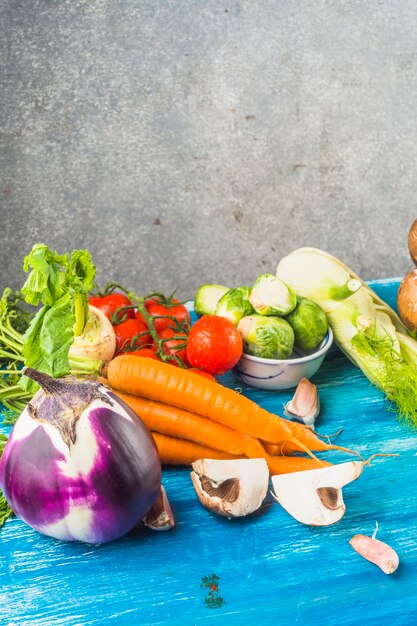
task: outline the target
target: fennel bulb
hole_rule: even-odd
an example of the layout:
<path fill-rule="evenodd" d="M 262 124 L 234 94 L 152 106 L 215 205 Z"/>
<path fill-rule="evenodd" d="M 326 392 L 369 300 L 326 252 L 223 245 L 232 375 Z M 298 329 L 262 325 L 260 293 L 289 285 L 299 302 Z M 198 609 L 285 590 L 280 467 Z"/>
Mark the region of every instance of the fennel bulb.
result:
<path fill-rule="evenodd" d="M 319 249 L 306 247 L 295 250 L 280 261 L 277 268 L 277 276 L 292 287 L 296 293 L 310 299 L 318 304 L 325 310 L 329 324 L 333 331 L 336 344 L 353 363 L 360 368 L 370 381 L 384 392 L 388 399 L 395 405 L 399 415 L 417 424 L 417 342 L 392 308 L 386 303 L 348 267 L 335 257 Z"/>

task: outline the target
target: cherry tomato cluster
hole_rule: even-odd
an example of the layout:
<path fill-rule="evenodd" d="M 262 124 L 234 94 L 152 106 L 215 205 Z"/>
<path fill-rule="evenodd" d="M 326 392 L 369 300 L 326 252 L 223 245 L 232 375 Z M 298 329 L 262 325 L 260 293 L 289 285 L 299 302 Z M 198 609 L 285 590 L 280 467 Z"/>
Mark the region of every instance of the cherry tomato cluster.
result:
<path fill-rule="evenodd" d="M 103 311 L 112 323 L 116 337 L 116 354 L 129 353 L 164 361 L 177 366 L 194 369 L 199 373 L 213 379 L 213 375 L 220 375 L 232 368 L 240 358 L 243 349 L 241 336 L 234 325 L 226 319 L 214 315 L 202 317 L 191 327 L 190 315 L 185 305 L 171 295 L 167 297 L 160 293 L 154 293 L 142 298 L 131 298 L 127 295 L 114 290 L 114 284 L 110 284 L 104 292 L 90 296 L 89 303 Z"/>

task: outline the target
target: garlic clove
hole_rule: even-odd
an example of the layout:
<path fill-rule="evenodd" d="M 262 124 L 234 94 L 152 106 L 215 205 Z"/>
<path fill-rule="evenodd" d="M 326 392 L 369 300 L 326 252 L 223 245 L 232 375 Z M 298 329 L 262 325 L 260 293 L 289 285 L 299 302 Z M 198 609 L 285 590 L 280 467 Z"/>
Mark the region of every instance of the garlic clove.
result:
<path fill-rule="evenodd" d="M 396 571 L 399 565 L 399 558 L 397 553 L 387 544 L 373 537 L 358 534 L 354 536 L 349 542 L 353 549 L 364 558 L 380 567 L 381 570 L 386 574 L 391 574 Z"/>
<path fill-rule="evenodd" d="M 160 493 L 149 511 L 143 520 L 145 525 L 153 530 L 161 531 L 170 530 L 175 524 L 174 516 L 166 494 L 165 488 L 161 485 Z"/>
<path fill-rule="evenodd" d="M 283 508 L 298 521 L 304 524 L 315 526 L 324 526 L 334 524 L 342 518 L 346 510 L 341 487 L 358 478 L 363 468 L 363 463 L 358 461 L 352 461 L 322 468 L 272 476 L 271 479 L 274 491 L 273 495 Z"/>
<path fill-rule="evenodd" d="M 316 418 L 317 418 L 320 412 L 320 404 L 317 387 L 306 378 L 302 378 L 298 384 L 293 397 L 284 407 L 284 412 L 287 417 L 296 418 L 303 421 L 307 426 L 313 426 Z"/>
<path fill-rule="evenodd" d="M 245 516 L 259 509 L 267 494 L 269 478 L 269 471 L 265 459 L 260 458 L 249 459 L 225 460 L 201 459 L 191 464 L 193 469 L 190 475 L 196 493 L 202 505 L 208 509 L 218 514 L 229 518 Z"/>

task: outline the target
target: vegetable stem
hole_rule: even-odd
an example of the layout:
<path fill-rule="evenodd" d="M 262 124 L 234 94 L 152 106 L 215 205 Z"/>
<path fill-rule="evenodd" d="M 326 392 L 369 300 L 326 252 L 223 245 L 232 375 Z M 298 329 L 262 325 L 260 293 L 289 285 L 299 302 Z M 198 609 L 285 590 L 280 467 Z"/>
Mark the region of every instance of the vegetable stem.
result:
<path fill-rule="evenodd" d="M 82 293 L 74 295 L 74 311 L 75 317 L 74 336 L 76 337 L 82 334 L 87 320 L 88 310 L 88 303 L 86 295 Z"/>
<path fill-rule="evenodd" d="M 69 355 L 69 361 L 71 369 L 71 373 L 76 374 L 85 374 L 83 375 L 94 374 L 100 372 L 103 366 L 103 362 L 98 360 L 87 357 L 81 357 L 74 355 Z"/>
<path fill-rule="evenodd" d="M 184 339 L 184 337 L 175 335 L 168 339 L 160 338 L 155 328 L 154 317 L 148 313 L 145 302 L 150 296 L 148 295 L 144 297 L 139 297 L 130 292 L 130 298 L 134 301 L 138 311 L 139 311 L 145 320 L 149 330 L 146 332 L 150 334 L 153 341 L 157 347 L 157 353 L 162 362 L 171 363 L 174 361 L 181 367 L 185 367 L 184 362 L 180 358 L 175 355 L 166 354 L 163 348 L 163 345 L 166 341 L 174 339 Z M 178 350 L 179 350 L 186 346 L 178 346 Z M 175 318 L 173 315 L 172 318 L 175 322 Z M 164 317 L 172 317 L 170 316 L 159 316 Z M 155 294 L 150 295 L 157 295 L 156 291 Z"/>
<path fill-rule="evenodd" d="M 0 349 L 0 356 L 1 358 L 10 359 L 21 362 L 24 362 L 24 357 L 21 355 L 16 354 Z"/>
<path fill-rule="evenodd" d="M 333 286 L 330 291 L 331 298 L 337 301 L 344 300 L 348 298 L 355 293 L 361 288 L 362 284 L 360 280 L 353 278 L 347 281 L 346 283 L 341 286 Z"/>

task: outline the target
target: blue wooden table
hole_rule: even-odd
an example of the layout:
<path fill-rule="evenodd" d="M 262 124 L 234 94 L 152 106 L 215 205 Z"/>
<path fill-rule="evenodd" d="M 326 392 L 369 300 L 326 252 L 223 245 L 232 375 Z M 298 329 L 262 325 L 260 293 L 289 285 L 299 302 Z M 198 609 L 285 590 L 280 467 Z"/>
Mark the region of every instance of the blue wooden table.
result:
<path fill-rule="evenodd" d="M 188 469 L 166 468 L 162 478 L 176 518 L 175 530 L 159 533 L 140 527 L 121 540 L 101 546 L 62 542 L 40 535 L 16 518 L 9 520 L 0 531 L 0 625 L 30 626 L 157 625 L 252 624 L 354 625 L 359 624 L 417 624 L 417 432 L 400 423 L 383 396 L 334 346 L 313 381 L 318 387 L 322 410 L 316 427 L 322 434 L 344 429 L 337 441 L 340 445 L 355 449 L 367 457 L 376 452 L 396 453 L 400 456 L 375 459 L 358 480 L 343 489 L 347 512 L 340 522 L 331 527 L 315 528 L 301 525 L 292 518 L 269 496 L 261 512 L 247 519 L 228 520 L 210 513 L 200 505 L 190 481 Z M 400 555 L 400 568 L 389 577 L 354 552 L 348 542 L 355 533 L 372 534 L 377 522 L 379 527 L 377 538 L 390 544 Z M 230 373 L 222 382 L 233 387 L 241 386 L 243 393 L 271 411 L 282 414 L 283 404 L 291 398 L 292 392 L 266 392 L 243 387 Z M 395 302 L 398 280 L 373 282 L 374 289 L 392 306 Z M 339 452 L 325 457 L 335 462 L 350 459 Z"/>

